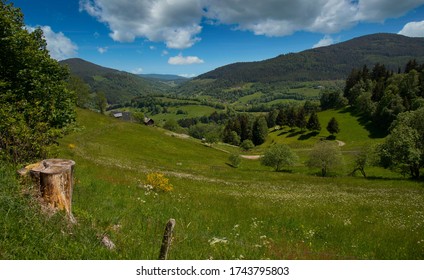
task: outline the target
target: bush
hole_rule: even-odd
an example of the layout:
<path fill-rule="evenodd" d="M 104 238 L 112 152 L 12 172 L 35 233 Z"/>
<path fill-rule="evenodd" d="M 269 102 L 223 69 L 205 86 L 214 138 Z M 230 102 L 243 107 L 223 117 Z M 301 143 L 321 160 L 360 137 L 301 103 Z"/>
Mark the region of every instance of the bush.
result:
<path fill-rule="evenodd" d="M 149 173 L 146 179 L 145 186 L 156 191 L 159 191 L 168 192 L 173 190 L 173 186 L 169 183 L 169 179 L 164 176 L 164 174 L 160 173 Z"/>
<path fill-rule="evenodd" d="M 241 143 L 240 148 L 245 151 L 248 151 L 254 148 L 255 146 L 251 140 L 247 139 L 248 140 L 245 140 Z"/>
<path fill-rule="evenodd" d="M 240 166 L 241 162 L 241 158 L 239 154 L 231 154 L 229 157 L 230 164 L 234 167 L 237 168 Z"/>

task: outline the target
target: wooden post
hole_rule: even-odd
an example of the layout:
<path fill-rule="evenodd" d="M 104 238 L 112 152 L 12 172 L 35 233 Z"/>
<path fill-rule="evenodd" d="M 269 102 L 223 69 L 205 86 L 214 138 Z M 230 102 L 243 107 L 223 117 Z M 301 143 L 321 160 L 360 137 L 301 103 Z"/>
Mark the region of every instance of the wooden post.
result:
<path fill-rule="evenodd" d="M 167 223 L 165 229 L 159 256 L 159 260 L 166 260 L 167 258 L 168 253 L 172 240 L 172 236 L 175 225 L 175 223 L 176 223 L 174 219 L 170 219 Z"/>

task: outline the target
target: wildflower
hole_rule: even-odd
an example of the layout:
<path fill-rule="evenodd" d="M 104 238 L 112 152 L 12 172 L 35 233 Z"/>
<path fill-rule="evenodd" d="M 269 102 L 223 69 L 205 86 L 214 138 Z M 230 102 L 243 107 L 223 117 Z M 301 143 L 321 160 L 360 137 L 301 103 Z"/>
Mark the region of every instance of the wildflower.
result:
<path fill-rule="evenodd" d="M 225 238 L 221 238 L 213 237 L 212 239 L 208 240 L 209 244 L 212 246 L 218 243 L 227 244 L 228 242 L 228 240 L 224 237 Z"/>
<path fill-rule="evenodd" d="M 171 191 L 173 190 L 173 186 L 169 183 L 169 179 L 164 176 L 164 174 L 160 173 L 150 173 L 147 175 L 147 179 L 145 185 L 147 185 L 153 190 L 158 190 L 166 192 Z"/>
<path fill-rule="evenodd" d="M 68 145 L 69 150 L 70 149 L 75 149 L 76 145 L 71 143 Z"/>

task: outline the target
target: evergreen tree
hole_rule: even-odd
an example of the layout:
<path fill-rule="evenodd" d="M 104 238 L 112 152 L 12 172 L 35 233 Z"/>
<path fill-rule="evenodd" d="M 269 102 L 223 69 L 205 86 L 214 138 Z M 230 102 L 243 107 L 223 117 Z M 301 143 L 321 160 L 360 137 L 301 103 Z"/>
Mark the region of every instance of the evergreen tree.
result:
<path fill-rule="evenodd" d="M 268 128 L 267 123 L 265 117 L 261 116 L 256 119 L 254 124 L 253 127 L 253 136 L 252 140 L 255 145 L 260 145 L 264 143 L 267 137 L 268 133 Z"/>
<path fill-rule="evenodd" d="M 308 130 L 315 131 L 319 131 L 321 130 L 321 126 L 319 121 L 318 116 L 316 112 L 312 112 L 310 116 L 306 127 L 307 127 Z"/>
<path fill-rule="evenodd" d="M 340 130 L 338 122 L 335 117 L 332 117 L 329 122 L 327 126 L 327 131 L 332 135 L 336 134 L 340 132 Z"/>
<path fill-rule="evenodd" d="M 306 115 L 305 110 L 303 107 L 300 107 L 297 112 L 296 117 L 296 126 L 302 130 L 303 131 L 304 131 L 307 125 Z"/>

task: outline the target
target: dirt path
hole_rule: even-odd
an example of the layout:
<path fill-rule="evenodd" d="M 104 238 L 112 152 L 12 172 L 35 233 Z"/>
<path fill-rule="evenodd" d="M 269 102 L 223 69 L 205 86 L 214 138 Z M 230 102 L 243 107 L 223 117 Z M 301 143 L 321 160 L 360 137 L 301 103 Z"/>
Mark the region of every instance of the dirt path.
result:
<path fill-rule="evenodd" d="M 338 143 L 339 147 L 345 146 L 347 144 L 345 142 L 338 140 L 334 140 Z"/>
<path fill-rule="evenodd" d="M 247 159 L 256 160 L 260 158 L 261 157 L 263 156 L 259 155 L 241 155 L 241 157 Z"/>

